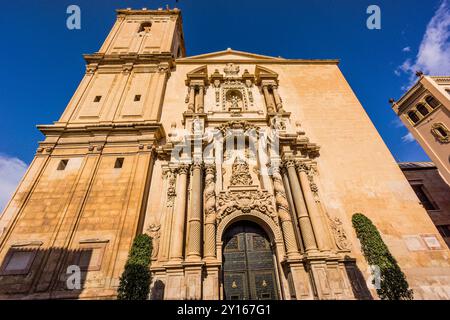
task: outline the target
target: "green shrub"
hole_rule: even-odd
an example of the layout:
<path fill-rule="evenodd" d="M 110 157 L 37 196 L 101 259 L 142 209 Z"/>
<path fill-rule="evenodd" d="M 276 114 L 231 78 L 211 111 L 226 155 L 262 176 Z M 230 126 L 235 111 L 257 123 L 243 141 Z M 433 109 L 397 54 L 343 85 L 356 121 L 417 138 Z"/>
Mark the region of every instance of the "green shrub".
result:
<path fill-rule="evenodd" d="M 146 300 L 148 296 L 151 280 L 150 267 L 152 248 L 152 240 L 147 234 L 139 234 L 134 240 L 125 267 L 124 271 L 121 276 L 118 291 L 118 300 Z"/>
<path fill-rule="evenodd" d="M 404 274 L 401 270 L 397 262 L 390 252 L 377 229 L 370 219 L 360 213 L 355 213 L 352 218 L 353 227 L 354 227 L 361 244 L 362 251 L 369 265 L 374 265 L 380 267 L 380 287 L 377 291 L 377 293 L 382 300 L 413 300 L 413 290 L 409 289 L 409 286 Z"/>

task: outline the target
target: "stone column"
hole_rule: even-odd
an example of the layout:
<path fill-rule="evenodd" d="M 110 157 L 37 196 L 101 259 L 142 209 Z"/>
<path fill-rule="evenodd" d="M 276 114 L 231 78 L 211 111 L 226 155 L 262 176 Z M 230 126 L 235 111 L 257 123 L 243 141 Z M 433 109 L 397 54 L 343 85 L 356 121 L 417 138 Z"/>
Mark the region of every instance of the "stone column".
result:
<path fill-rule="evenodd" d="M 297 243 L 292 222 L 291 217 L 289 210 L 289 206 L 284 189 L 282 178 L 280 173 L 280 169 L 278 165 L 273 166 L 273 177 L 274 191 L 276 203 L 278 214 L 281 224 L 285 245 L 287 254 L 289 258 L 299 258 L 300 256 L 298 250 Z"/>
<path fill-rule="evenodd" d="M 315 231 L 316 239 L 319 250 L 326 251 L 331 249 L 330 245 L 325 241 L 326 237 L 325 229 L 323 227 L 323 222 L 320 216 L 320 214 L 311 189 L 310 184 L 307 172 L 311 169 L 305 163 L 297 162 L 297 169 L 306 204 L 309 214 L 313 229 Z"/>
<path fill-rule="evenodd" d="M 298 221 L 294 218 L 297 216 L 293 199 L 291 191 L 291 188 L 289 183 L 287 171 L 285 167 L 281 167 L 281 173 L 284 185 L 284 188 L 289 205 L 290 209 L 291 217 L 291 219 L 293 222 L 294 231 L 296 236 L 297 242 L 298 247 L 300 252 L 304 252 L 304 249 L 301 237 L 300 231 L 297 222 Z"/>
<path fill-rule="evenodd" d="M 176 210 L 173 225 L 170 252 L 169 256 L 170 260 L 179 261 L 183 260 L 184 227 L 185 228 L 186 205 L 187 193 L 187 176 L 189 168 L 189 165 L 183 164 L 178 168 L 178 172 L 179 176 L 177 186 Z"/>
<path fill-rule="evenodd" d="M 203 113 L 204 111 L 204 86 L 200 85 L 198 88 L 197 103 L 196 108 L 196 112 L 199 113 Z"/>
<path fill-rule="evenodd" d="M 295 166 L 295 162 L 293 160 L 289 160 L 284 162 L 287 169 L 289 180 L 292 190 L 292 195 L 293 197 L 297 215 L 299 221 L 299 225 L 302 237 L 306 252 L 318 250 L 316 243 L 313 229 L 311 223 L 304 200 L 302 192 L 296 172 Z"/>
<path fill-rule="evenodd" d="M 270 113 L 271 113 L 275 112 L 273 101 L 268 89 L 268 85 L 263 85 L 262 87 L 264 96 L 265 98 L 267 108 L 267 112 Z"/>
<path fill-rule="evenodd" d="M 194 86 L 190 86 L 189 89 L 189 95 L 188 108 L 188 112 L 190 113 L 194 113 L 195 111 L 195 88 Z"/>
<path fill-rule="evenodd" d="M 204 255 L 205 259 L 216 259 L 216 224 L 215 201 L 215 164 L 207 164 L 205 167 L 205 177 L 204 200 L 205 224 L 204 249 Z"/>
<path fill-rule="evenodd" d="M 275 101 L 276 108 L 277 112 L 284 112 L 280 95 L 279 95 L 277 86 L 275 84 L 273 87 L 272 85 L 272 90 Z"/>
<path fill-rule="evenodd" d="M 192 174 L 192 196 L 191 213 L 189 219 L 189 230 L 187 252 L 187 260 L 201 260 L 201 232 L 202 224 L 201 220 L 202 216 L 202 187 L 201 189 L 202 181 L 202 164 L 199 162 L 197 162 L 192 165 L 193 176 Z"/>

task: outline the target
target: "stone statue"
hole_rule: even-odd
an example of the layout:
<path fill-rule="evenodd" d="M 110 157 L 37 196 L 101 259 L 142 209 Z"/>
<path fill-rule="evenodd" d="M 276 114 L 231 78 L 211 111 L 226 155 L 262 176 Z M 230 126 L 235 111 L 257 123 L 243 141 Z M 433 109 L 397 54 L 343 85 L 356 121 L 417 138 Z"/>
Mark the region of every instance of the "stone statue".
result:
<path fill-rule="evenodd" d="M 160 225 L 152 224 L 147 229 L 148 234 L 152 239 L 152 251 L 151 258 L 152 260 L 156 260 L 158 255 L 160 238 Z"/>

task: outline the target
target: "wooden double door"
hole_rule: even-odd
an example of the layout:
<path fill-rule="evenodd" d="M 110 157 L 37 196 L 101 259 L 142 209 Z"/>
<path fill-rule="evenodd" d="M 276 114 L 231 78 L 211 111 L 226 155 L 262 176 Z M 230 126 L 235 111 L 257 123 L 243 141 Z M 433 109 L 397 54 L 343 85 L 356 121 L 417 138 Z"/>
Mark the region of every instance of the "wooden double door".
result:
<path fill-rule="evenodd" d="M 264 230 L 255 223 L 245 221 L 233 224 L 227 230 L 224 236 L 223 265 L 223 278 L 224 298 L 228 300 L 274 300 L 278 299 L 278 293 L 274 260 L 274 254 L 268 237 Z"/>

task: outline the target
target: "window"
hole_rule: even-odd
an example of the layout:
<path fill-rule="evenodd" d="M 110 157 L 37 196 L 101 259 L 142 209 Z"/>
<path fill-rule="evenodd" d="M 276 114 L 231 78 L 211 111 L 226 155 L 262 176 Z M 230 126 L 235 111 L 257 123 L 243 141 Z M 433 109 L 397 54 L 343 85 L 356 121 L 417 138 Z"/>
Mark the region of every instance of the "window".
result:
<path fill-rule="evenodd" d="M 425 100 L 430 106 L 434 109 L 440 105 L 439 101 L 438 101 L 433 97 L 431 96 L 427 96 Z"/>
<path fill-rule="evenodd" d="M 114 168 L 122 168 L 124 160 L 124 158 L 116 158 L 116 159 L 115 163 Z"/>
<path fill-rule="evenodd" d="M 450 225 L 441 225 L 437 226 L 437 228 L 438 230 L 442 236 L 442 237 L 446 238 L 444 237 L 450 237 Z"/>
<path fill-rule="evenodd" d="M 95 96 L 94 101 L 95 102 L 100 102 L 100 101 L 102 97 L 103 96 Z"/>
<path fill-rule="evenodd" d="M 135 95 L 134 100 L 136 102 L 141 100 L 141 95 Z"/>
<path fill-rule="evenodd" d="M 408 116 L 414 124 L 418 122 L 419 120 L 418 116 L 417 115 L 414 111 L 410 111 L 409 113 L 408 111 Z"/>
<path fill-rule="evenodd" d="M 417 109 L 420 113 L 421 114 L 424 116 L 426 116 L 429 112 L 427 108 L 422 104 L 418 104 L 420 105 L 417 105 Z"/>
<path fill-rule="evenodd" d="M 74 264 L 79 266 L 82 271 L 97 271 L 101 269 L 102 262 L 106 246 L 106 243 L 98 243 L 100 244 L 92 243 L 87 244 L 81 244 L 81 248 L 75 252 L 75 257 Z"/>
<path fill-rule="evenodd" d="M 441 127 L 438 127 L 437 130 L 440 134 L 441 135 L 444 137 L 447 137 L 448 135 L 446 131 Z"/>
<path fill-rule="evenodd" d="M 65 160 L 61 160 L 58 165 L 57 170 L 65 170 L 65 169 L 67 165 L 69 160 L 67 159 L 63 159 Z"/>
<path fill-rule="evenodd" d="M 138 32 L 138 33 L 143 32 L 147 33 L 150 32 L 152 24 L 151 22 L 145 22 L 141 24 L 139 29 Z"/>
<path fill-rule="evenodd" d="M 2 270 L 1 274 L 6 275 L 24 275 L 28 274 L 34 259 L 37 251 L 33 250 L 19 249 L 12 249 L 6 256 L 4 265 L 2 266 Z"/>
<path fill-rule="evenodd" d="M 436 205 L 432 202 L 430 198 L 427 194 L 423 185 L 424 184 L 413 184 L 412 187 L 418 198 L 420 202 L 426 210 L 436 210 L 438 209 Z"/>

